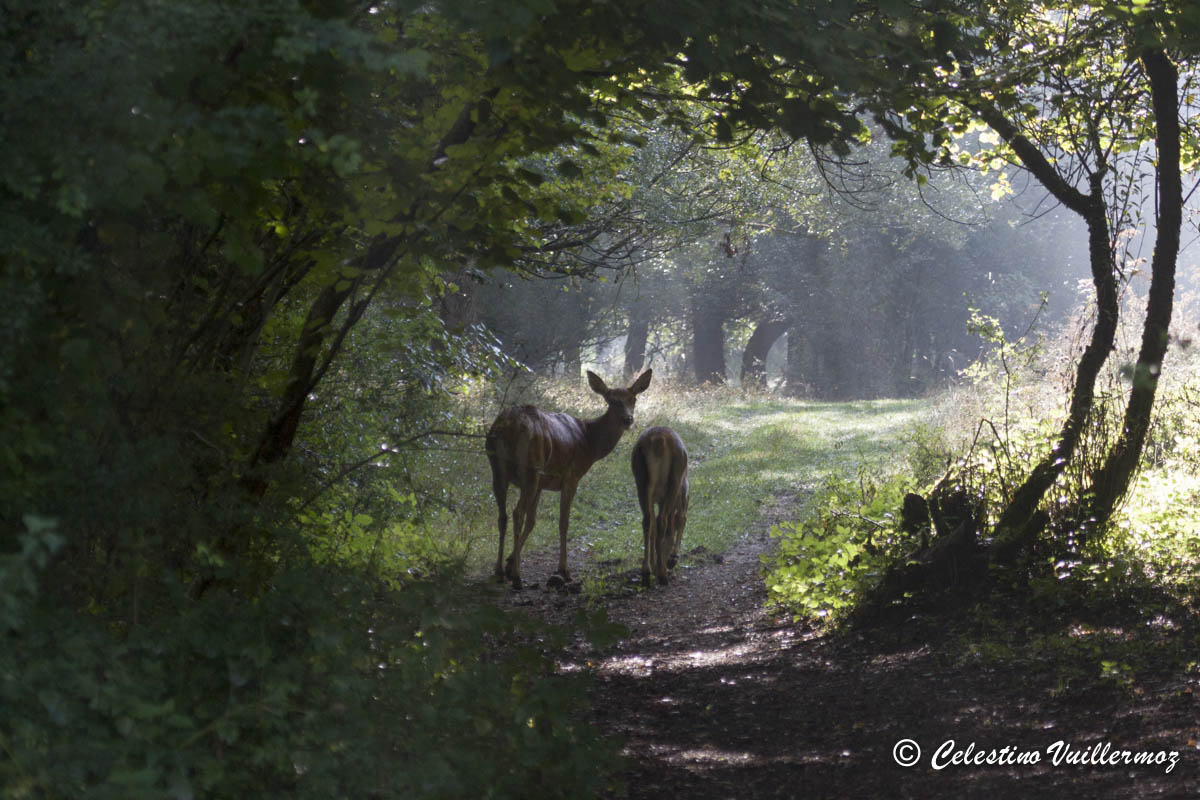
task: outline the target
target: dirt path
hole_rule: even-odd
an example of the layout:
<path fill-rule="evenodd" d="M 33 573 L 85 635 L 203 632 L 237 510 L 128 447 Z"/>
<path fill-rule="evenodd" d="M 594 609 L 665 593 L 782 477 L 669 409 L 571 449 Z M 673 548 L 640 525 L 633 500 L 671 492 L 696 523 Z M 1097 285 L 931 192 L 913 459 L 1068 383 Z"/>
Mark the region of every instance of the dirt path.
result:
<path fill-rule="evenodd" d="M 998 670 L 964 654 L 962 642 L 971 639 L 971 618 L 952 609 L 934 614 L 913 614 L 847 634 L 824 635 L 767 614 L 759 563 L 769 540 L 762 530 L 750 535 L 721 558 L 700 556 L 700 563 L 677 570 L 672 584 L 647 591 L 619 590 L 602 599 L 611 618 L 628 626 L 631 634 L 602 657 L 580 652 L 566 656 L 568 668 L 591 668 L 594 674 L 591 720 L 602 731 L 622 738 L 628 760 L 626 798 L 816 798 L 1041 797 L 1134 798 L 1200 796 L 1200 705 L 1187 678 L 1172 675 L 1140 680 L 1134 691 L 1104 686 L 1076 693 L 1056 691 L 1054 670 Z M 508 599 L 554 622 L 568 619 L 584 599 L 530 588 Z M 1176 766 L 1111 763 L 1124 750 L 1155 759 L 1177 752 Z M 892 748 L 907 738 L 922 748 L 915 767 L 898 766 Z M 547 554 L 527 560 L 527 575 L 548 575 L 554 562 Z M 993 763 L 955 764 L 952 758 L 986 758 L 991 750 Z M 940 771 L 931 765 L 935 749 L 948 746 Z M 1066 763 L 1083 758 L 1104 764 Z"/>

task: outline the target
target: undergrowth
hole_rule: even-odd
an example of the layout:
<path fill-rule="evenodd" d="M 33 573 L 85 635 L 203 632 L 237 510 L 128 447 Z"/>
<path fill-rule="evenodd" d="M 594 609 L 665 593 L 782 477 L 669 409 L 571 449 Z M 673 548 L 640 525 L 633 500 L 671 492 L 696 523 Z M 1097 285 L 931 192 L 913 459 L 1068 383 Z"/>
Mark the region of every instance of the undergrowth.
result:
<path fill-rule="evenodd" d="M 1032 556 L 1015 570 L 991 572 L 990 590 L 967 593 L 971 633 L 960 641 L 961 659 L 994 667 L 1045 672 L 1054 695 L 1141 691 L 1142 681 L 1152 674 L 1197 675 L 1194 647 L 1200 638 L 1194 621 L 1200 572 L 1200 356 L 1183 334 L 1176 332 L 1160 385 L 1150 434 L 1132 489 L 1106 529 L 1080 538 L 1063 510 L 1081 501 L 1092 477 L 1119 436 L 1137 338 L 1128 328 L 1097 387 L 1096 402 L 1074 458 L 1041 504 L 1051 523 Z M 1032 328 L 1011 342 L 995 322 L 977 316 L 973 324 L 990 345 L 987 355 L 965 372 L 959 385 L 930 401 L 934 412 L 909 428 L 905 463 L 868 463 L 823 482 L 804 517 L 776 527 L 780 547 L 768 564 L 771 601 L 800 618 L 827 625 L 842 622 L 875 590 L 886 570 L 920 550 L 922 543 L 900 531 L 899 512 L 907 490 L 926 495 L 946 473 L 972 496 L 983 498 L 983 540 L 1012 494 L 1054 442 L 1064 415 L 1075 363 L 1089 321 L 1078 317 L 1043 336 Z M 1175 330 L 1194 330 L 1195 318 L 1186 314 L 1177 319 Z M 1140 323 L 1134 299 L 1124 319 Z"/>
<path fill-rule="evenodd" d="M 574 718 L 584 696 L 579 677 L 556 675 L 548 650 L 565 645 L 565 632 L 521 619 L 470 597 L 449 581 L 410 581 L 399 591 L 359 568 L 298 563 L 282 567 L 251 603 L 233 591 L 215 589 L 190 602 L 179 585 L 178 613 L 128 628 L 39 601 L 41 570 L 63 541 L 49 523 L 34 521 L 21 553 L 0 557 L 0 632 L 6 643 L 0 650 L 0 781 L 4 798 L 48 798 L 441 797 L 594 797 L 609 789 L 616 748 Z M 598 617 L 580 621 L 600 647 L 611 642 L 614 629 Z"/>
<path fill-rule="evenodd" d="M 772 528 L 772 536 L 779 540 L 774 552 L 765 557 L 769 600 L 773 605 L 791 611 L 797 618 L 829 623 L 840 621 L 861 603 L 864 597 L 881 579 L 887 567 L 913 546 L 913 541 L 901 534 L 895 517 L 907 490 L 900 479 L 880 480 L 865 465 L 854 478 L 840 474 L 829 477 L 818 490 L 810 505 L 810 514 L 802 520 L 782 523 Z"/>

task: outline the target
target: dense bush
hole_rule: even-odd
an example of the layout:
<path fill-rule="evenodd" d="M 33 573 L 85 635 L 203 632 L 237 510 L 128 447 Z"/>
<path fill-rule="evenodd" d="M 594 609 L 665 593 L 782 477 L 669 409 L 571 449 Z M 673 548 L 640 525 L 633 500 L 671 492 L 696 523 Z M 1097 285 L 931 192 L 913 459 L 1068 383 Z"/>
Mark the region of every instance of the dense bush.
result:
<path fill-rule="evenodd" d="M 264 797 L 591 797 L 604 787 L 613 750 L 572 719 L 581 693 L 576 679 L 556 675 L 543 649 L 562 643 L 562 632 L 533 626 L 481 603 L 457 601 L 445 583 L 411 582 L 398 592 L 361 571 L 299 563 L 277 572 L 254 598 L 215 588 L 194 602 L 175 584 L 178 613 L 147 624 L 127 625 L 45 602 L 38 583 L 62 541 L 51 523 L 31 518 L 21 553 L 4 556 L 0 617 L 5 647 L 0 650 L 0 784 L 5 798 Z"/>
<path fill-rule="evenodd" d="M 459 429 L 446 395 L 502 360 L 478 328 L 445 329 L 437 305 L 451 267 L 508 263 L 531 212 L 516 193 L 534 191 L 512 161 L 574 137 L 543 118 L 477 124 L 454 141 L 445 130 L 493 85 L 471 21 L 404 4 L 177 2 L 173 0 L 55 4 L 19 0 L 5 4 L 0 169 L 0 287 L 8 308 L 0 322 L 0 795 L 7 797 L 497 797 L 595 794 L 610 751 L 570 720 L 581 687 L 555 676 L 525 624 L 448 592 L 456 552 L 420 532 L 436 492 L 411 478 L 407 454 L 439 429 Z M 531 95 L 511 84 L 492 107 L 532 108 Z M 511 32 L 505 14 L 489 22 Z"/>
<path fill-rule="evenodd" d="M 812 499 L 809 514 L 802 520 L 778 524 L 770 534 L 779 540 L 775 550 L 765 558 L 769 602 L 803 619 L 824 623 L 841 622 L 881 580 L 888 565 L 916 548 L 918 542 L 902 532 L 897 517 L 906 490 L 898 478 L 884 479 L 869 475 L 873 468 L 864 466 L 855 478 L 835 474 L 825 481 Z"/>
<path fill-rule="evenodd" d="M 801 616 L 828 620 L 842 617 L 876 587 L 890 564 L 901 564 L 919 545 L 898 530 L 904 487 L 926 494 L 946 475 L 952 485 L 981 502 L 984 544 L 1000 511 L 1054 441 L 1066 403 L 1074 360 L 1089 322 L 1082 313 L 1044 332 L 1031 325 L 1023 336 L 1010 340 L 995 321 L 976 313 L 971 326 L 988 344 L 984 356 L 964 371 L 960 384 L 933 400 L 938 413 L 911 428 L 904 468 L 862 467 L 858 479 L 839 478 L 824 485 L 814 499 L 810 517 L 776 527 L 779 549 L 770 561 L 767 582 L 773 601 Z M 1024 564 L 1031 587 L 1042 597 L 1061 604 L 1068 597 L 1114 598 L 1153 585 L 1167 588 L 1180 600 L 1191 603 L 1200 566 L 1195 534 L 1200 527 L 1196 510 L 1200 496 L 1200 415 L 1200 362 L 1186 332 L 1196 328 L 1194 302 L 1182 302 L 1148 440 L 1132 490 L 1108 526 L 1095 532 L 1071 513 L 1087 495 L 1092 477 L 1118 438 L 1129 385 L 1141 300 L 1128 296 L 1123 343 L 1100 381 L 1095 402 L 1074 456 L 1040 504 L 1050 531 Z"/>

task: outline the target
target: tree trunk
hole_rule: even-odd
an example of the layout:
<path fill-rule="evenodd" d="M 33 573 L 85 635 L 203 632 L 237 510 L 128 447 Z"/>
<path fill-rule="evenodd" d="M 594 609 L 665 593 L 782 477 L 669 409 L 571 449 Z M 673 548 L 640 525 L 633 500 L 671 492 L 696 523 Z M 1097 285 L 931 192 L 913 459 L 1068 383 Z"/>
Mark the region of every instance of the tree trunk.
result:
<path fill-rule="evenodd" d="M 477 284 L 471 273 L 466 269 L 446 276 L 447 287 L 436 299 L 436 309 L 446 330 L 458 334 L 463 332 L 478 321 L 478 315 L 475 306 L 475 293 Z"/>
<path fill-rule="evenodd" d="M 650 324 L 649 308 L 644 303 L 637 303 L 632 310 L 630 316 L 627 336 L 624 349 L 624 375 L 627 380 L 640 373 L 644 365 Z"/>
<path fill-rule="evenodd" d="M 277 461 L 290 452 L 308 396 L 322 376 L 326 367 L 335 355 L 342 336 L 358 319 L 353 312 L 345 323 L 322 367 L 318 368 L 319 357 L 326 338 L 333 329 L 333 320 L 344 303 L 360 287 L 365 274 L 383 269 L 393 258 L 401 242 L 400 237 L 378 238 L 357 265 L 362 272 L 351 278 L 340 276 L 321 291 L 310 307 L 304 326 L 296 346 L 287 384 L 276 410 L 263 433 L 251 462 L 252 465 L 267 464 Z M 358 317 L 366 306 L 355 304 Z"/>
<path fill-rule="evenodd" d="M 1156 238 L 1151 264 L 1151 281 L 1139 355 L 1133 372 L 1132 387 L 1119 440 L 1094 478 L 1083 509 L 1078 518 L 1098 527 L 1107 521 L 1116 505 L 1126 493 L 1141 456 L 1150 421 L 1159 376 L 1168 345 L 1182 217 L 1182 189 L 1180 169 L 1180 131 L 1178 119 L 1177 69 L 1161 49 L 1144 53 L 1141 60 L 1150 85 L 1156 128 L 1158 203 Z"/>
<path fill-rule="evenodd" d="M 1089 232 L 1089 257 L 1096 297 L 1097 315 L 1090 340 L 1079 360 L 1067 418 L 1061 428 L 1057 444 L 1036 466 L 1002 512 L 995 526 L 995 544 L 991 557 L 998 562 L 1011 562 L 1035 540 L 1044 527 L 1047 518 L 1036 513 L 1042 498 L 1072 458 L 1093 405 L 1095 382 L 1114 345 L 1118 320 L 1119 308 L 1106 206 L 1102 194 L 1103 173 L 1095 173 L 1091 178 L 1091 193 L 1087 198 L 1087 220 Z"/>
<path fill-rule="evenodd" d="M 571 342 L 562 350 L 562 359 L 564 366 L 564 374 L 569 378 L 579 378 L 582 372 L 582 361 L 581 346 L 579 342 Z"/>
<path fill-rule="evenodd" d="M 806 354 L 806 342 L 799 330 L 799 323 L 795 323 L 787 333 L 787 355 L 784 373 L 785 381 L 785 391 L 788 396 L 797 397 L 802 394 L 806 372 L 804 365 L 804 361 Z"/>
<path fill-rule="evenodd" d="M 991 555 L 993 560 L 1002 563 L 1012 561 L 1032 543 L 1044 528 L 1046 516 L 1036 513 L 1042 498 L 1072 458 L 1093 404 L 1095 382 L 1114 344 L 1119 311 L 1112 245 L 1103 193 L 1105 167 L 1101 164 L 1089 177 L 1090 194 L 1085 194 L 1064 179 L 1030 140 L 1021 135 L 1000 111 L 984 102 L 973 107 L 979 116 L 1008 143 L 1026 168 L 1062 203 L 1085 219 L 1089 235 L 1089 263 L 1096 295 L 1097 316 L 1090 340 L 1078 363 L 1068 414 L 1060 431 L 1057 444 L 1036 466 L 1001 513 L 994 530 L 995 540 Z"/>
<path fill-rule="evenodd" d="M 691 322 L 693 341 L 693 357 L 692 364 L 696 383 L 724 384 L 726 379 L 724 351 L 724 316 L 701 298 L 693 299 L 691 314 Z"/>
<path fill-rule="evenodd" d="M 903 276 L 893 285 L 891 296 L 893 301 L 889 308 L 888 329 L 895 334 L 889 356 L 891 363 L 891 390 L 898 395 L 912 394 L 914 387 L 913 377 L 916 321 L 922 314 L 922 295 L 926 289 L 925 285 L 928 262 L 922 261 L 917 264 L 912 274 Z"/>
<path fill-rule="evenodd" d="M 752 386 L 764 388 L 766 383 L 766 362 L 769 351 L 775 343 L 791 326 L 791 320 L 768 320 L 757 324 L 743 352 L 740 381 L 743 387 Z"/>
<path fill-rule="evenodd" d="M 853 399 L 858 394 L 857 388 L 861 381 L 861 373 L 867 365 L 864 343 L 854 342 L 842 326 L 834 324 L 827 328 L 821 342 L 819 380 L 820 396 L 826 399 L 841 401 Z"/>
<path fill-rule="evenodd" d="M 289 373 L 289 378 L 277 411 L 266 427 L 252 463 L 272 463 L 287 453 L 294 439 L 307 397 L 312 387 L 311 379 L 316 367 L 322 345 L 332 326 L 333 318 L 346 300 L 359 285 L 359 280 L 339 280 L 323 289 L 311 306 L 300 337 Z"/>

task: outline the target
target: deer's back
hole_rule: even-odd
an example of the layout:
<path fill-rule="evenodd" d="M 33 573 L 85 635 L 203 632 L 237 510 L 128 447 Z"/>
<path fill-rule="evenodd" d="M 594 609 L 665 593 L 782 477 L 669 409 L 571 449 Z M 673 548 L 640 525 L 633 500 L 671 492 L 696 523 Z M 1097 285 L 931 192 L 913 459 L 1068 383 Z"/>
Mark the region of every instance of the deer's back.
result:
<path fill-rule="evenodd" d="M 592 461 L 582 422 L 573 416 L 564 413 L 543 411 L 531 405 L 512 407 L 500 413 L 494 422 L 487 436 L 487 451 L 495 469 L 502 469 L 508 481 L 522 487 L 526 486 L 534 471 L 540 473 L 542 488 L 560 491 L 563 480 L 578 479 L 591 465 Z"/>
<path fill-rule="evenodd" d="M 642 433 L 635 444 L 633 453 L 635 477 L 644 470 L 644 479 L 647 483 L 650 499 L 656 502 L 664 501 L 676 485 L 687 487 L 687 452 L 682 440 L 672 429 L 664 427 L 650 427 Z"/>

